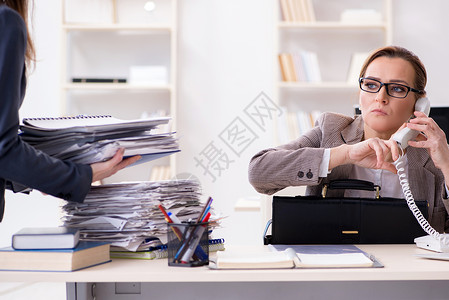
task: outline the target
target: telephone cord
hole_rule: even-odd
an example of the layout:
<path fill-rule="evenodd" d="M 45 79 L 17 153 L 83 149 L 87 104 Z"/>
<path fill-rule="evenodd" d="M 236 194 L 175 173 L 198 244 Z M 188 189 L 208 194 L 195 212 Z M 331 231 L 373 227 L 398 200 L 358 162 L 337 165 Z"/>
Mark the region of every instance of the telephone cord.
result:
<path fill-rule="evenodd" d="M 418 222 L 425 232 L 444 244 L 449 246 L 449 242 L 448 238 L 436 231 L 429 223 L 425 218 L 419 209 L 416 204 L 408 182 L 407 175 L 403 166 L 404 164 L 404 154 L 402 153 L 398 159 L 393 163 L 396 167 L 402 189 L 407 203 L 410 209 Z"/>

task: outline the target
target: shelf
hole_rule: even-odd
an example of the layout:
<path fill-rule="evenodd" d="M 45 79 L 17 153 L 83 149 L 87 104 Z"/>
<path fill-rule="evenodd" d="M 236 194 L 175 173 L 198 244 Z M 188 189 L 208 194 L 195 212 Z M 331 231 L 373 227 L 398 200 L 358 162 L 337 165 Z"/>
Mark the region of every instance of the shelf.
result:
<path fill-rule="evenodd" d="M 388 23 L 365 23 L 367 24 L 359 23 L 354 23 L 332 22 L 278 22 L 278 29 L 338 29 L 336 30 L 343 29 L 382 29 L 386 30 L 388 27 Z"/>
<path fill-rule="evenodd" d="M 157 31 L 168 32 L 172 31 L 171 26 L 166 24 L 65 24 L 61 27 L 67 31 Z"/>
<path fill-rule="evenodd" d="M 337 82 L 278 82 L 278 87 L 280 88 L 291 89 L 343 89 L 354 90 L 358 89 L 358 85 L 346 82 L 339 82 L 335 81 Z"/>
<path fill-rule="evenodd" d="M 171 91 L 173 87 L 169 84 L 142 85 L 124 83 L 68 83 L 63 85 L 63 88 L 67 90 L 134 90 L 162 90 Z"/>

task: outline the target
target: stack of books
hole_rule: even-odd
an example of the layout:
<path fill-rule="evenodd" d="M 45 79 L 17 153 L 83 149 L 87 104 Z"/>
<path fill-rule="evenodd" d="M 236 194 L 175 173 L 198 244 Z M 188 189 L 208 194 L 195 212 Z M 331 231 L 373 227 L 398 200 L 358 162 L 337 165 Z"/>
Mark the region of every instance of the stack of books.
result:
<path fill-rule="evenodd" d="M 317 54 L 315 52 L 307 51 L 302 51 L 298 53 L 282 53 L 278 55 L 281 73 L 282 81 L 295 82 L 322 82 L 321 74 L 319 66 Z"/>
<path fill-rule="evenodd" d="M 316 21 L 314 8 L 313 7 L 312 0 L 280 0 L 280 5 L 282 16 L 283 21 L 290 22 L 314 22 Z"/>
<path fill-rule="evenodd" d="M 0 248 L 0 270 L 23 271 L 74 271 L 101 264 L 111 261 L 110 256 L 110 245 L 106 243 L 96 242 L 79 241 L 79 231 L 73 229 L 62 227 L 51 227 L 47 228 L 25 228 L 13 235 L 12 242 L 12 247 L 8 247 Z"/>
<path fill-rule="evenodd" d="M 57 158 L 85 164 L 90 164 L 111 159 L 120 147 L 125 149 L 124 157 L 141 155 L 142 159 L 138 163 L 147 162 L 179 151 L 178 141 L 174 136 L 174 132 L 158 133 L 153 133 L 157 127 L 169 123 L 170 117 L 161 117 L 131 120 L 123 120 L 108 116 L 78 116 L 76 117 L 41 118 L 24 118 L 20 127 L 20 135 L 23 140 L 37 149 Z"/>

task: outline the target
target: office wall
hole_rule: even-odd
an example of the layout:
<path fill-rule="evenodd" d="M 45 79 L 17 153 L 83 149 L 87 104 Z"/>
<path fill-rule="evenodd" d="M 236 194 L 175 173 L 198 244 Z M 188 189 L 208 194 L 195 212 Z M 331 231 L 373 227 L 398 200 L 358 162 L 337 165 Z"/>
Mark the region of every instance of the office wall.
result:
<path fill-rule="evenodd" d="M 231 243 L 254 243 L 260 241 L 262 226 L 257 213 L 236 213 L 233 208 L 236 201 L 241 197 L 258 197 L 247 181 L 247 167 L 250 157 L 259 150 L 273 145 L 270 124 L 263 131 L 253 126 L 244 114 L 244 110 L 262 91 L 269 97 L 273 95 L 273 0 L 248 0 L 244 1 L 230 0 L 185 0 L 179 2 L 179 49 L 178 124 L 182 153 L 178 155 L 178 168 L 180 173 L 190 173 L 198 177 L 202 184 L 205 197 L 209 195 L 215 198 L 214 207 L 228 217 L 223 222 L 223 228 L 217 233 Z M 449 20 L 445 17 L 449 4 L 443 0 L 430 0 L 424 5 L 420 0 L 395 0 L 393 9 L 394 17 L 394 43 L 405 46 L 418 54 L 426 64 L 429 74 L 428 93 L 433 105 L 449 105 L 449 99 L 445 97 L 446 81 L 446 53 L 449 46 Z M 41 0 L 36 2 L 34 25 L 38 57 L 37 69 L 30 77 L 27 97 L 20 113 L 21 117 L 57 115 L 59 111 L 60 51 L 59 35 L 60 13 L 59 1 Z M 58 210 L 59 200 L 33 191 L 31 196 L 7 194 L 7 203 L 5 220 L 0 225 L 0 246 L 9 244 L 11 234 L 23 226 L 50 226 L 58 223 Z M 228 150 L 219 135 L 238 117 L 248 124 L 258 136 L 238 157 Z M 195 161 L 210 143 L 226 151 L 233 162 L 214 179 L 203 170 Z"/>

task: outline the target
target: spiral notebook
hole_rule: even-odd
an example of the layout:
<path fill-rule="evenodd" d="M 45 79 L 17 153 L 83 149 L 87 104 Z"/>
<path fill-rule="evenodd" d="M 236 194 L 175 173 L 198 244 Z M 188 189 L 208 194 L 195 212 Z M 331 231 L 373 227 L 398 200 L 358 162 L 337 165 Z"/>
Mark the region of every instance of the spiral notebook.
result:
<path fill-rule="evenodd" d="M 151 247 L 146 251 L 135 251 L 137 252 L 129 251 L 121 251 L 119 250 L 115 251 L 112 247 L 110 253 L 112 258 L 118 258 L 141 259 L 158 259 L 167 258 L 168 254 L 167 245 L 163 244 L 155 247 Z M 209 252 L 214 252 L 221 251 L 225 250 L 225 243 L 224 239 L 221 238 L 217 239 L 209 239 Z"/>
<path fill-rule="evenodd" d="M 174 132 L 160 133 L 153 133 L 154 129 L 169 122 L 170 117 L 163 117 L 129 120 L 123 120 L 106 115 L 94 116 L 83 116 L 72 117 L 44 118 L 24 118 L 20 135 L 23 140 L 35 148 L 59 159 L 72 161 L 77 163 L 90 164 L 110 159 L 120 147 L 125 149 L 124 157 L 128 157 L 141 154 L 142 158 L 134 164 L 138 164 L 160 158 L 180 151 L 177 140 L 174 136 Z"/>
<path fill-rule="evenodd" d="M 26 133 L 30 134 L 34 133 L 42 136 L 49 135 L 56 135 L 64 133 L 80 132 L 83 133 L 103 132 L 107 131 L 112 132 L 119 132 L 125 130 L 150 130 L 160 125 L 169 123 L 170 117 L 162 117 L 143 119 L 125 120 L 116 118 L 109 115 L 92 115 L 88 116 L 84 115 L 79 116 L 69 117 L 41 118 L 23 118 L 22 123 L 21 130 Z"/>

